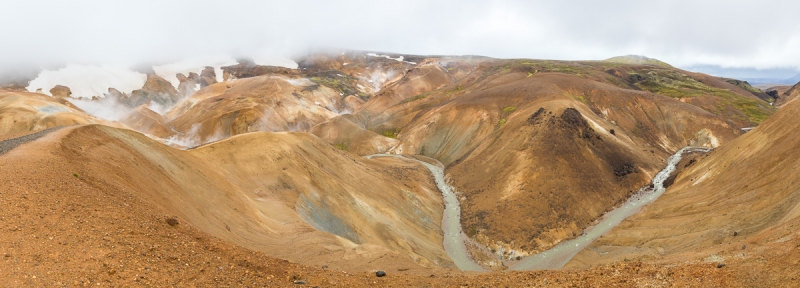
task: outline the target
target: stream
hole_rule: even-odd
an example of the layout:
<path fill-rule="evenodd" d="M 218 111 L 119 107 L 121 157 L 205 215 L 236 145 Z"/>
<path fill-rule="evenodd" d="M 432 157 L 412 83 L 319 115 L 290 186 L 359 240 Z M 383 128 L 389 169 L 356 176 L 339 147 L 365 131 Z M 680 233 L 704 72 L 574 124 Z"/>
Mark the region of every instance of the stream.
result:
<path fill-rule="evenodd" d="M 708 152 L 710 148 L 694 147 L 685 147 L 668 158 L 667 166 L 656 175 L 653 180 L 653 188 L 646 186 L 635 193 L 621 206 L 605 214 L 598 224 L 588 228 L 577 238 L 563 242 L 546 251 L 523 258 L 513 266 L 509 270 L 531 270 L 560 269 L 578 253 L 598 238 L 606 233 L 619 224 L 625 219 L 639 211 L 644 206 L 654 201 L 662 195 L 666 190 L 663 185 L 664 182 L 676 168 L 677 164 L 685 153 L 696 152 Z"/>
<path fill-rule="evenodd" d="M 442 194 L 445 207 L 441 226 L 444 236 L 443 246 L 447 254 L 455 264 L 459 270 L 466 271 L 486 271 L 483 267 L 472 260 L 467 250 L 465 243 L 467 237 L 462 231 L 460 223 L 460 205 L 452 187 L 445 182 L 443 169 L 438 166 L 417 159 L 391 154 L 375 154 L 364 157 L 371 159 L 376 156 L 396 157 L 416 161 L 422 163 L 433 174 L 436 185 Z"/>
<path fill-rule="evenodd" d="M 685 153 L 698 152 L 708 152 L 710 148 L 694 147 L 685 147 L 668 158 L 667 166 L 656 175 L 653 180 L 653 189 L 648 185 L 632 195 L 625 203 L 602 216 L 599 223 L 586 229 L 583 234 L 574 239 L 562 242 L 548 250 L 534 255 L 526 256 L 511 266 L 509 270 L 533 270 L 560 269 L 578 253 L 598 238 L 606 233 L 619 224 L 625 219 L 636 213 L 644 206 L 654 201 L 662 195 L 666 190 L 663 185 L 664 181 L 670 176 Z M 391 154 L 373 154 L 364 158 L 381 157 L 397 157 L 417 161 L 426 166 L 434 176 L 436 184 L 443 196 L 445 207 L 441 226 L 444 234 L 444 240 L 443 244 L 446 252 L 458 268 L 463 271 L 487 271 L 483 267 L 472 260 L 466 248 L 465 241 L 467 237 L 462 231 L 460 223 L 460 205 L 452 187 L 445 182 L 443 169 L 437 166 L 417 159 Z"/>

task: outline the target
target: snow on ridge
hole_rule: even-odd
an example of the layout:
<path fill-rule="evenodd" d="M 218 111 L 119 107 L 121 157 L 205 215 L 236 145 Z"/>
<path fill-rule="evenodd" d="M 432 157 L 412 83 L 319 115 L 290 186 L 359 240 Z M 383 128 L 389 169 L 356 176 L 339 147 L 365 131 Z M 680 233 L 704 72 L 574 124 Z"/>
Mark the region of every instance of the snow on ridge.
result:
<path fill-rule="evenodd" d="M 224 57 L 211 57 L 205 60 L 191 59 L 152 67 L 154 72 L 159 76 L 170 82 L 176 88 L 180 85 L 180 81 L 177 79 L 176 75 L 180 73 L 188 77 L 189 73 L 193 72 L 199 75 L 205 67 L 209 66 L 214 68 L 217 82 L 223 82 L 223 71 L 220 67 L 239 64 L 236 60 L 225 55 Z"/>
<path fill-rule="evenodd" d="M 292 69 L 296 69 L 300 66 L 296 62 L 288 58 L 284 57 L 277 57 L 269 55 L 258 55 L 252 59 L 258 65 L 273 66 L 282 67 Z"/>
<path fill-rule="evenodd" d="M 108 91 L 108 88 L 114 88 L 124 93 L 129 93 L 134 90 L 139 89 L 143 86 L 146 80 L 146 75 L 126 68 L 115 66 L 105 65 L 101 66 L 93 65 L 82 65 L 70 64 L 65 67 L 57 70 L 44 70 L 33 80 L 29 84 L 26 90 L 34 92 L 41 87 L 43 93 L 50 95 L 49 90 L 58 85 L 69 87 L 73 98 L 90 98 L 94 96 L 101 97 Z"/>
<path fill-rule="evenodd" d="M 367 56 L 374 57 L 383 57 L 388 59 L 406 63 L 414 65 L 418 64 L 416 62 L 404 61 L 404 56 L 402 56 L 402 55 L 397 58 L 391 58 L 390 56 L 386 55 L 378 55 L 374 53 L 367 53 Z"/>

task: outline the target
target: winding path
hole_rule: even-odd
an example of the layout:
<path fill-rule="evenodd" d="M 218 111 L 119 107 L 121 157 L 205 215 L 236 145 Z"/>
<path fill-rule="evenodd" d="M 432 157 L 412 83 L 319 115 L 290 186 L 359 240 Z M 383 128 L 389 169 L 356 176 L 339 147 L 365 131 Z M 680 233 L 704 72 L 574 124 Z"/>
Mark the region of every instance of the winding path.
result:
<path fill-rule="evenodd" d="M 33 141 L 42 137 L 46 135 L 51 132 L 61 129 L 64 126 L 59 126 L 46 129 L 33 133 L 19 137 L 5 140 L 0 142 L 0 156 L 19 146 L 26 143 Z"/>

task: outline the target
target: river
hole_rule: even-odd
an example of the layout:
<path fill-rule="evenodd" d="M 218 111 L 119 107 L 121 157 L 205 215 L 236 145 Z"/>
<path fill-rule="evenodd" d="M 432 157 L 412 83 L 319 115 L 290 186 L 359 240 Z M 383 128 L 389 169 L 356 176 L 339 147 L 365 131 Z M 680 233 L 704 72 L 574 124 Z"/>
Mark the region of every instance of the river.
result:
<path fill-rule="evenodd" d="M 654 201 L 662 195 L 666 189 L 663 185 L 664 181 L 670 176 L 685 153 L 694 152 L 706 152 L 711 149 L 698 147 L 685 147 L 668 158 L 667 166 L 656 175 L 653 180 L 653 188 L 646 186 L 635 193 L 621 206 L 605 214 L 599 223 L 586 229 L 583 234 L 574 239 L 563 242 L 548 250 L 537 254 L 525 257 L 509 269 L 514 270 L 531 270 L 560 269 L 578 253 L 598 238 L 608 232 L 624 220 L 637 212 L 644 206 Z"/>
<path fill-rule="evenodd" d="M 422 163 L 431 172 L 434 177 L 436 186 L 442 194 L 445 207 L 441 226 L 444 237 L 443 245 L 447 254 L 459 269 L 463 271 L 486 271 L 483 267 L 472 260 L 467 250 L 465 243 L 467 236 L 463 233 L 460 223 L 460 205 L 452 187 L 445 182 L 443 169 L 438 166 L 417 159 L 391 154 L 376 154 L 365 157 L 370 158 L 377 156 L 397 157 L 415 161 Z"/>
<path fill-rule="evenodd" d="M 636 213 L 644 206 L 654 201 L 662 195 L 666 189 L 663 185 L 664 181 L 670 176 L 685 153 L 696 152 L 708 152 L 710 148 L 694 147 L 685 147 L 668 158 L 667 166 L 654 176 L 652 188 L 648 185 L 632 195 L 626 202 L 619 207 L 603 215 L 599 223 L 586 229 L 583 234 L 574 239 L 563 242 L 546 251 L 525 257 L 511 266 L 509 270 L 533 270 L 560 269 L 578 253 L 598 238 L 608 232 L 627 218 Z M 445 208 L 441 227 L 444 235 L 444 248 L 448 255 L 459 269 L 463 271 L 486 271 L 483 267 L 472 260 L 465 245 L 466 236 L 461 229 L 460 220 L 460 205 L 452 187 L 445 182 L 443 169 L 438 166 L 417 159 L 391 154 L 377 154 L 364 157 L 371 158 L 377 156 L 396 157 L 420 162 L 430 170 L 443 197 Z"/>

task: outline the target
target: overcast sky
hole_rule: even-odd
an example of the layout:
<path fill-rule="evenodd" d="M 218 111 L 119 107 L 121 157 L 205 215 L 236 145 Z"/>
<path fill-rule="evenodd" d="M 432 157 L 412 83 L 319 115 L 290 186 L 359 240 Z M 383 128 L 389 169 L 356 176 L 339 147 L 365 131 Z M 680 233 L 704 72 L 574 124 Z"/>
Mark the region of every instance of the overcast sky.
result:
<path fill-rule="evenodd" d="M 22 64 L 81 63 L 130 65 L 142 62 L 162 62 L 214 54 L 298 56 L 316 47 L 327 47 L 431 55 L 481 55 L 500 58 L 525 58 L 578 60 L 603 59 L 618 55 L 637 54 L 659 59 L 679 67 L 715 66 L 745 68 L 730 71 L 783 71 L 781 75 L 796 73 L 800 66 L 800 18 L 795 15 L 800 9 L 800 1 L 537 1 L 227 1 L 106 1 L 58 1 L 6 0 L 2 5 L 0 63 L 6 69 Z"/>

